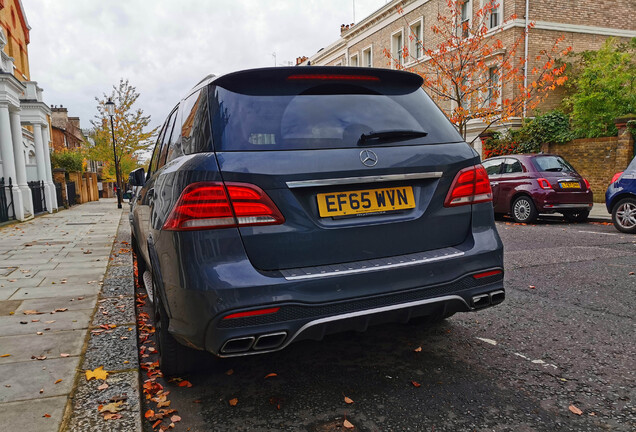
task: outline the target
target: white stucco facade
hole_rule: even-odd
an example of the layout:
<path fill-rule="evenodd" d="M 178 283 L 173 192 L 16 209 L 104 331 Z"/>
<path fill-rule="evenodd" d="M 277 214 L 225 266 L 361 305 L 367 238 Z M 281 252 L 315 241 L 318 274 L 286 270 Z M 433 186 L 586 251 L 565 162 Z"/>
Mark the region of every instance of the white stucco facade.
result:
<path fill-rule="evenodd" d="M 44 183 L 44 194 L 47 212 L 53 212 L 58 208 L 50 161 L 49 117 L 51 113 L 50 108 L 42 101 L 42 90 L 35 81 L 20 82 L 14 75 L 13 58 L 9 57 L 3 50 L 8 40 L 0 27 L 0 178 L 4 178 L 5 187 L 11 182 L 12 186 L 10 191 L 6 188 L 0 192 L 13 197 L 13 206 L 9 210 L 9 216 L 19 220 L 25 220 L 34 216 L 34 207 L 28 181 L 40 181 Z"/>

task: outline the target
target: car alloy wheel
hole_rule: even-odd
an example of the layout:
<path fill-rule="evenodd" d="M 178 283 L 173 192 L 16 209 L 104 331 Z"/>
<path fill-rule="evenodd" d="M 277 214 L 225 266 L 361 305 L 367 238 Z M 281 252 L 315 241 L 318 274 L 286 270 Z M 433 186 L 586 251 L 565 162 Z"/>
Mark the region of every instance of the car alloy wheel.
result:
<path fill-rule="evenodd" d="M 620 201 L 614 208 L 612 218 L 615 226 L 619 231 L 629 233 L 636 233 L 636 199 L 627 198 Z"/>
<path fill-rule="evenodd" d="M 525 196 L 521 196 L 515 200 L 512 206 L 512 215 L 515 221 L 519 223 L 524 223 L 533 222 L 537 216 L 537 212 L 533 202 L 530 198 Z"/>

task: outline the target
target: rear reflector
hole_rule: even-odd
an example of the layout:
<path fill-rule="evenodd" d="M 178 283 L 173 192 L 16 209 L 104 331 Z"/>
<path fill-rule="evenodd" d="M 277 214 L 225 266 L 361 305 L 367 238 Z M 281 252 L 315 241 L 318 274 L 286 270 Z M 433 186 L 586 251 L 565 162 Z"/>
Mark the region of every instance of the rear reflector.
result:
<path fill-rule="evenodd" d="M 474 277 L 472 278 L 479 279 L 487 277 L 492 276 L 503 273 L 503 271 L 501 270 L 491 270 L 493 271 L 489 271 L 481 273 L 479 273 L 472 276 Z"/>
<path fill-rule="evenodd" d="M 380 81 L 379 77 L 375 76 L 363 75 L 355 75 L 333 74 L 300 74 L 298 75 L 290 75 L 286 80 L 293 81 L 312 81 L 310 80 L 319 81 Z"/>
<path fill-rule="evenodd" d="M 206 182 L 192 183 L 185 188 L 163 226 L 163 230 L 190 230 L 220 228 L 257 225 L 282 224 L 285 220 L 276 206 L 266 194 L 255 185 L 238 183 Z"/>
<path fill-rule="evenodd" d="M 492 201 L 492 191 L 486 170 L 481 164 L 463 169 L 458 172 L 450 188 L 443 206 L 448 207 Z"/>
<path fill-rule="evenodd" d="M 279 311 L 280 307 L 271 308 L 249 311 L 236 313 L 225 316 L 223 319 L 231 319 L 248 317 L 264 315 L 271 314 L 275 313 Z"/>
<path fill-rule="evenodd" d="M 552 189 L 552 187 L 548 180 L 544 178 L 538 178 L 537 180 L 539 184 L 539 186 L 543 189 Z"/>

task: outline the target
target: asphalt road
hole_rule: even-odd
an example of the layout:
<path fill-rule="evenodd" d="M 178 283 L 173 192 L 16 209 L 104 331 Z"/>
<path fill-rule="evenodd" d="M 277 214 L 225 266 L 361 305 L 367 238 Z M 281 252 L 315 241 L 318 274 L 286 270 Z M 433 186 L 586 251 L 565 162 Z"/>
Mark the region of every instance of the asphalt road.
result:
<path fill-rule="evenodd" d="M 447 431 L 636 431 L 636 344 L 634 310 L 636 299 L 636 257 L 636 236 L 623 235 L 607 224 L 568 224 L 555 220 L 545 220 L 533 225 L 518 225 L 505 220 L 496 223 L 505 245 L 507 300 L 499 306 L 475 313 L 459 314 L 433 327 L 394 325 L 372 328 L 368 332 L 333 335 L 320 342 L 302 341 L 274 354 L 221 361 L 185 378 L 193 384 L 190 388 L 163 381 L 168 397 L 181 418 L 174 430 L 207 431 Z M 346 418 L 356 428 L 347 430 L 343 425 Z M 571 404 L 583 412 L 579 416 L 570 411 Z M 239 402 L 233 407 L 228 401 L 236 398 Z M 345 396 L 355 403 L 345 404 Z M 144 410 L 157 406 L 151 403 Z"/>

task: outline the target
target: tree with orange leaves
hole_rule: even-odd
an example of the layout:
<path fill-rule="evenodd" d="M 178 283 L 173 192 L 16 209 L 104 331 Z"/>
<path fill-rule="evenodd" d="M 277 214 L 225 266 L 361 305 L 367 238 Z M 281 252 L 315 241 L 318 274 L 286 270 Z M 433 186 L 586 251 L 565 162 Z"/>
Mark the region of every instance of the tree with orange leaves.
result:
<path fill-rule="evenodd" d="M 393 67 L 417 73 L 423 77 L 425 89 L 439 105 L 450 104 L 450 119 L 466 140 L 468 122 L 473 119 L 481 120 L 484 131 L 497 122 L 505 122 L 514 117 L 525 116 L 526 111 L 534 109 L 558 86 L 564 84 L 567 79 L 564 73 L 567 66 L 558 59 L 571 51 L 571 47 L 564 49 L 557 48 L 563 37 L 557 38 L 550 49 L 541 51 L 536 57 L 537 62 L 543 62 L 542 67 L 527 71 L 527 80 L 524 75 L 526 60 L 523 52 L 519 55 L 519 47 L 523 48 L 525 33 L 505 46 L 499 37 L 508 23 L 516 19 L 516 15 L 511 15 L 499 26 L 493 29 L 487 27 L 492 13 L 499 8 L 498 0 L 489 0 L 475 12 L 471 19 L 467 19 L 466 0 L 448 0 L 446 14 L 439 13 L 436 22 L 430 29 L 441 42 L 434 48 L 425 49 L 422 41 L 413 33 L 408 37 L 427 54 L 422 60 L 412 57 L 405 44 L 400 53 L 403 58 L 395 58 L 389 50 L 383 50 Z M 404 68 L 405 59 L 416 61 L 414 66 Z M 406 20 L 402 7 L 398 4 L 397 11 Z M 535 26 L 530 22 L 524 31 L 527 32 Z"/>

